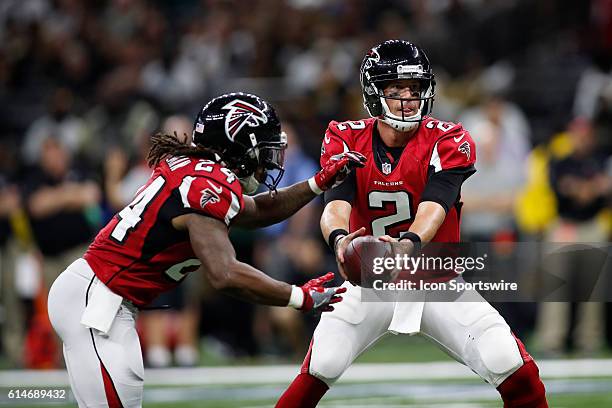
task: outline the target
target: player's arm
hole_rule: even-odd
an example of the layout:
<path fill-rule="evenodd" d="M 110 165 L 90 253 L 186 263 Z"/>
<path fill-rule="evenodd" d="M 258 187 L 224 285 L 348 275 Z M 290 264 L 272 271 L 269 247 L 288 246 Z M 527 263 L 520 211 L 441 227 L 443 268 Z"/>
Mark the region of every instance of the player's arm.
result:
<path fill-rule="evenodd" d="M 461 188 L 464 181 L 476 171 L 472 165 L 466 167 L 453 169 L 437 172 L 431 175 L 426 185 L 413 222 L 408 231 L 400 235 L 399 241 L 411 241 L 416 245 L 427 243 L 431 241 L 444 221 L 447 213 L 459 200 Z M 389 241 L 386 237 L 382 240 Z"/>
<path fill-rule="evenodd" d="M 431 241 L 444 221 L 446 216 L 446 212 L 443 206 L 436 202 L 430 201 L 424 201 L 419 204 L 415 218 L 415 219 L 408 231 L 417 235 L 422 243 L 427 243 Z"/>
<path fill-rule="evenodd" d="M 234 221 L 234 225 L 246 228 L 258 228 L 277 223 L 288 218 L 311 201 L 317 194 L 312 190 L 307 181 L 304 181 L 285 188 L 279 189 L 274 195 L 267 192 L 259 194 L 253 197 L 244 196 L 244 207 L 241 213 Z"/>
<path fill-rule="evenodd" d="M 277 306 L 289 306 L 306 311 L 313 309 L 325 310 L 333 310 L 332 304 L 342 300 L 338 295 L 343 292 L 342 288 L 323 288 L 324 284 L 334 278 L 332 273 L 310 281 L 301 287 L 294 286 L 271 278 L 257 269 L 236 259 L 236 253 L 229 239 L 226 225 L 218 219 L 197 214 L 187 214 L 173 219 L 173 225 L 178 229 L 184 229 L 188 231 L 193 250 L 202 263 L 202 269 L 214 288 L 224 293 L 249 302 Z"/>
<path fill-rule="evenodd" d="M 357 237 L 365 234 L 365 228 L 361 228 L 349 234 L 349 226 L 350 216 L 352 208 L 351 203 L 354 197 L 355 191 L 355 176 L 352 172 L 343 184 L 336 188 L 325 193 L 325 200 L 326 204 L 320 222 L 320 226 L 323 237 L 335 254 L 340 274 L 345 279 L 347 278 L 343 268 L 344 260 L 344 252 L 352 240 Z"/>
<path fill-rule="evenodd" d="M 195 214 L 185 215 L 185 226 L 188 231 L 193 250 L 202 263 L 202 268 L 214 288 L 221 291 L 251 302 L 279 306 L 286 306 L 289 302 L 292 289 L 291 285 L 273 279 L 256 269 L 237 260 L 235 251 L 229 239 L 227 227 L 220 220 Z"/>
<path fill-rule="evenodd" d="M 235 219 L 234 224 L 240 226 L 248 228 L 257 228 L 277 223 L 288 218 L 311 201 L 315 197 L 339 184 L 354 167 L 364 167 L 365 159 L 360 153 L 349 151 L 332 156 L 322 167 L 320 171 L 308 180 L 280 189 L 274 194 L 262 193 L 252 197 L 244 196 L 244 207 L 239 216 Z"/>
<path fill-rule="evenodd" d="M 349 202 L 342 200 L 334 200 L 326 204 L 320 220 L 320 226 L 322 234 L 326 242 L 328 242 L 332 232 L 338 230 L 349 230 L 349 221 L 352 208 Z M 335 241 L 331 244 L 335 244 Z"/>
<path fill-rule="evenodd" d="M 350 227 L 350 215 L 355 194 L 356 188 L 356 175 L 354 171 L 347 175 L 343 183 L 334 189 L 324 192 L 325 206 L 320 222 L 320 226 L 323 237 L 333 251 L 335 255 L 339 271 L 343 278 L 347 278 L 343 269 L 344 259 L 344 252 L 351 240 L 365 233 L 365 229 L 361 228 L 353 233 L 349 233 Z M 332 121 L 329 125 L 322 142 L 320 162 L 322 164 L 326 162 L 336 155 L 349 151 L 349 145 L 345 139 L 337 134 L 334 129 L 338 126 L 336 122 Z"/>
<path fill-rule="evenodd" d="M 413 222 L 408 232 L 403 233 L 400 237 L 400 241 L 408 240 L 418 245 L 429 242 L 433 239 L 448 213 L 460 200 L 461 187 L 464 181 L 475 173 L 476 148 L 468 132 L 457 126 L 455 133 L 451 133 L 439 140 L 435 145 L 430 163 L 430 173 Z"/>

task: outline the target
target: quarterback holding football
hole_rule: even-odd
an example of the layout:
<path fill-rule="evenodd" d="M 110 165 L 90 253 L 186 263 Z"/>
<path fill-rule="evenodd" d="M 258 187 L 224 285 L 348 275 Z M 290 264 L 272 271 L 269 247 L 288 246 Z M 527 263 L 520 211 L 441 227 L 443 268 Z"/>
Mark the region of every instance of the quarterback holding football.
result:
<path fill-rule="evenodd" d="M 460 125 L 430 117 L 435 95 L 435 81 L 430 63 L 423 49 L 407 41 L 389 40 L 372 48 L 362 60 L 360 76 L 364 105 L 371 118 L 344 122 L 330 122 L 322 146 L 321 163 L 342 152 L 357 151 L 367 158 L 367 166 L 355 170 L 340 187 L 325 193 L 326 205 L 320 222 L 323 235 L 335 253 L 340 271 L 343 275 L 344 251 L 354 238 L 368 234 L 388 242 L 399 240 L 415 246 L 432 242 L 457 243 L 460 238 L 461 185 L 475 171 L 476 149 L 469 132 Z M 506 408 L 547 408 L 546 392 L 536 364 L 500 314 L 485 300 L 474 302 L 475 293 L 469 293 L 472 302 L 462 302 L 463 294 L 454 302 L 427 302 L 427 295 L 409 302 L 361 302 L 362 289 L 346 281 L 342 287 L 347 289 L 342 302 L 331 312 L 323 315 L 315 331 L 300 373 L 277 402 L 279 408 L 314 407 L 327 391 L 359 355 L 388 333 L 424 336 L 449 355 L 469 368 L 498 390 Z"/>

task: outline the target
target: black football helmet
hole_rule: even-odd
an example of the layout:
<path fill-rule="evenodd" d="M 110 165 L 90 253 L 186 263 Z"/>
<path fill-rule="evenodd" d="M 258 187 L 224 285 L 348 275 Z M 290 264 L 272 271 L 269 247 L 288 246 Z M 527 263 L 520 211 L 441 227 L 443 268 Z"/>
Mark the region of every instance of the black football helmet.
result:
<path fill-rule="evenodd" d="M 253 194 L 260 183 L 255 178 L 254 174 L 259 167 L 265 169 L 265 176 L 263 182 L 271 191 L 275 190 L 284 173 L 284 152 L 287 146 L 287 139 L 285 133 L 281 131 L 280 121 L 273 107 L 263 99 L 255 95 L 244 93 L 230 93 L 216 97 L 202 108 L 195 120 L 192 138 L 194 144 L 208 148 L 216 152 L 222 162 L 237 175 L 246 194 Z M 275 176 L 270 175 L 269 171 L 274 171 Z"/>
<path fill-rule="evenodd" d="M 416 45 L 404 40 L 388 40 L 372 48 L 363 59 L 360 69 L 360 79 L 364 101 L 364 105 L 371 117 L 377 117 L 394 128 L 401 131 L 407 131 L 415 128 L 432 109 L 435 95 L 435 81 L 429 60 L 423 49 Z M 416 98 L 404 98 L 393 96 L 385 96 L 383 92 L 386 86 L 393 80 L 415 79 L 420 81 L 420 96 Z M 399 116 L 391 113 L 386 102 L 387 99 L 396 99 L 402 101 L 421 100 L 419 111 L 415 114 L 407 117 L 403 115 Z"/>

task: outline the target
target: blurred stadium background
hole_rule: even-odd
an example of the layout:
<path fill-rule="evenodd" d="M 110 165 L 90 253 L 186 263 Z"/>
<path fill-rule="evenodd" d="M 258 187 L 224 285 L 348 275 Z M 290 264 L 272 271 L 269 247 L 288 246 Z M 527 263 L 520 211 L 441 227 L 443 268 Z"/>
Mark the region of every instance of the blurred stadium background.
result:
<path fill-rule="evenodd" d="M 192 118 L 203 103 L 222 91 L 252 91 L 275 103 L 290 138 L 285 184 L 306 178 L 315 170 L 322 136 L 328 121 L 364 118 L 357 69 L 366 49 L 388 38 L 408 39 L 425 47 L 432 62 L 438 85 L 434 116 L 461 122 L 471 131 L 479 150 L 478 172 L 464 187 L 464 239 L 496 243 L 520 241 L 609 242 L 612 175 L 612 0 L 234 0 L 1 0 L 0 15 L 0 405 L 45 406 L 51 402 L 8 399 L 9 389 L 68 387 L 59 346 L 46 317 L 46 294 L 49 283 L 85 248 L 97 230 L 127 201 L 149 172 L 143 160 L 151 134 L 163 129 L 191 134 Z M 141 311 L 139 322 L 147 371 L 145 405 L 153 407 L 270 407 L 294 376 L 317 320 L 293 311 L 252 306 L 215 294 L 200 276 L 191 276 L 180 290 L 161 299 L 156 306 L 171 305 L 171 309 Z M 609 303 L 560 304 L 513 303 L 496 305 L 538 360 L 554 407 L 612 407 L 612 308 Z M 390 336 L 364 355 L 320 406 L 333 407 L 481 407 L 499 406 L 495 391 L 422 339 Z M 231 237 L 241 258 L 277 278 L 297 284 L 336 267 L 317 229 L 322 202 L 314 202 L 287 222 L 261 231 L 232 230 Z M 572 272 L 601 268 L 579 259 L 568 261 Z M 518 259 L 507 259 L 506 265 L 531 278 Z"/>

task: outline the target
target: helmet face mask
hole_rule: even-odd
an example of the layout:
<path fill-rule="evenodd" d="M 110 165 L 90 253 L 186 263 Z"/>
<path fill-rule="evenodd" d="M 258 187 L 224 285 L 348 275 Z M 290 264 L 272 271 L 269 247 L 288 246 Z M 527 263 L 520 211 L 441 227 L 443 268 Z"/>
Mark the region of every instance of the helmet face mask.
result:
<path fill-rule="evenodd" d="M 406 41 L 398 40 L 389 40 L 371 49 L 362 62 L 360 70 L 360 78 L 365 107 L 370 116 L 378 118 L 395 129 L 401 131 L 408 131 L 418 126 L 425 116 L 431 112 L 435 95 L 435 79 L 428 59 L 423 50 L 419 47 Z M 408 80 L 419 80 L 420 86 L 419 97 L 402 98 L 398 96 L 388 96 L 384 94 L 385 87 L 393 81 Z M 399 100 L 402 108 L 405 103 L 420 99 L 420 105 L 416 113 L 410 116 L 405 116 L 402 109 L 401 116 L 392 113 L 387 102 L 389 100 Z"/>
<path fill-rule="evenodd" d="M 279 119 L 271 105 L 255 95 L 243 93 L 230 93 L 215 98 L 202 108 L 194 123 L 193 140 L 194 144 L 211 149 L 217 153 L 220 161 L 236 174 L 247 194 L 253 193 L 261 181 L 272 191 L 276 188 L 284 172 L 284 151 L 287 146 L 287 137 L 281 130 Z M 279 171 L 277 177 L 269 177 L 267 171 L 274 169 Z M 259 181 L 255 175 L 259 168 L 263 171 Z"/>
<path fill-rule="evenodd" d="M 261 182 L 271 191 L 275 191 L 284 174 L 284 155 L 287 144 L 285 132 L 281 132 L 280 137 L 280 143 L 261 142 L 256 146 L 249 149 L 245 154 L 246 157 L 237 160 L 236 168 L 235 172 L 241 183 L 246 194 L 252 194 L 256 192 Z"/>
<path fill-rule="evenodd" d="M 287 144 L 287 139 L 286 134 L 282 131 L 281 138 L 283 144 L 279 146 L 262 146 L 259 152 L 259 159 L 265 170 L 266 174 L 265 180 L 263 180 L 264 185 L 266 185 L 270 191 L 275 191 L 284 174 L 284 161 L 285 151 Z"/>

